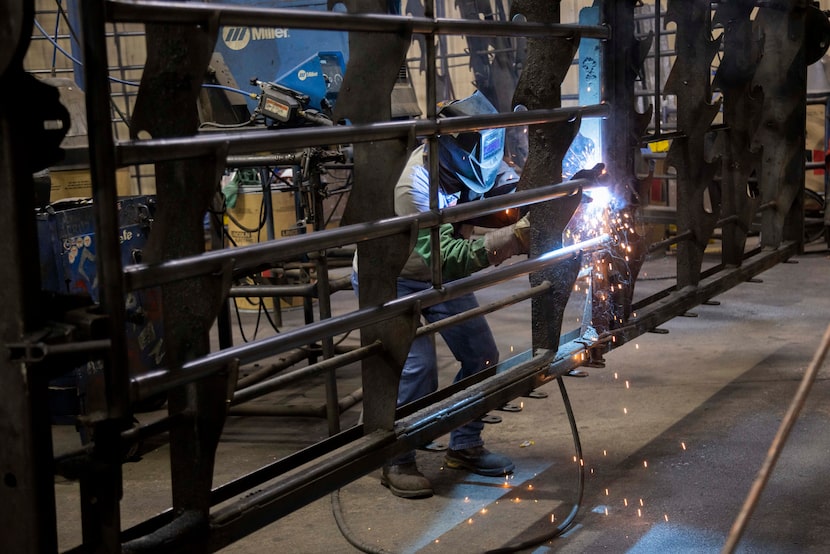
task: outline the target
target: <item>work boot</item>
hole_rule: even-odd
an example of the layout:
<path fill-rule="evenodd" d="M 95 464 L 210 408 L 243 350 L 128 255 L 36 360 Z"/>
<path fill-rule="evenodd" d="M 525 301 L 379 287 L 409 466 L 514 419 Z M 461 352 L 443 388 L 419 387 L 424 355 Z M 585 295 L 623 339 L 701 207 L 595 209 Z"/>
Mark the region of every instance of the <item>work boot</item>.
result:
<path fill-rule="evenodd" d="M 381 484 L 386 487 L 396 496 L 404 498 L 425 498 L 433 496 L 433 490 L 430 482 L 417 468 L 415 462 L 382 466 Z"/>
<path fill-rule="evenodd" d="M 448 467 L 455 469 L 466 469 L 475 473 L 486 476 L 499 476 L 511 473 L 514 469 L 514 463 L 506 456 L 491 452 L 482 446 L 478 446 L 470 448 L 457 450 L 449 449 L 445 455 L 445 462 Z"/>

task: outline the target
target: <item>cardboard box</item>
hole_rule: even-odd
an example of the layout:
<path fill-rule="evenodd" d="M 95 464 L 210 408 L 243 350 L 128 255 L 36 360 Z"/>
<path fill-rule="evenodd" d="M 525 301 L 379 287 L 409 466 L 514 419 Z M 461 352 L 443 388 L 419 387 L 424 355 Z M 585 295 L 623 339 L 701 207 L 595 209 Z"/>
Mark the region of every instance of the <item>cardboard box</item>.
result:
<path fill-rule="evenodd" d="M 229 236 L 238 247 L 268 241 L 267 222 L 264 223 L 264 206 L 262 191 L 242 191 L 238 194 L 235 206 L 227 210 L 226 224 Z M 271 191 L 274 240 L 312 231 L 312 226 L 297 224 L 294 192 Z M 244 311 L 257 311 L 260 306 L 260 298 L 236 298 L 237 308 Z M 304 298 L 296 297 L 285 297 L 280 299 L 280 308 L 291 308 L 302 306 Z M 273 298 L 262 298 L 266 309 L 273 310 Z M 265 272 L 262 276 L 269 278 L 269 273 Z"/>
<path fill-rule="evenodd" d="M 92 186 L 90 173 L 88 169 L 80 169 L 78 170 L 66 170 L 50 171 L 49 175 L 51 180 L 50 197 L 50 202 L 68 198 L 92 198 Z M 118 168 L 116 172 L 116 187 L 118 196 L 131 196 L 131 180 L 129 168 Z"/>
<path fill-rule="evenodd" d="M 262 192 L 251 192 L 245 191 L 238 194 L 235 206 L 227 210 L 229 216 L 227 224 L 229 237 L 239 246 L 254 244 L 268 240 L 268 234 L 265 220 L 263 196 Z M 277 239 L 288 236 L 292 236 L 311 230 L 305 226 L 298 226 L 296 212 L 294 194 L 290 192 L 272 191 L 271 195 L 274 238 Z"/>

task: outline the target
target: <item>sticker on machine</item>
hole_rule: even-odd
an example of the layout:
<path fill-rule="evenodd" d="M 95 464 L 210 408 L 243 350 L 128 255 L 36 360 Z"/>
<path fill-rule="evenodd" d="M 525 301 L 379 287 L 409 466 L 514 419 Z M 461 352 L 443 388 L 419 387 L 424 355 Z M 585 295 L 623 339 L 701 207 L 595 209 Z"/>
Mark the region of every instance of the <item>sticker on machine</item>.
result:
<path fill-rule="evenodd" d="M 222 27 L 221 35 L 225 46 L 231 50 L 238 51 L 244 49 L 251 41 L 270 40 L 290 38 L 288 28 L 256 27 L 232 26 Z"/>

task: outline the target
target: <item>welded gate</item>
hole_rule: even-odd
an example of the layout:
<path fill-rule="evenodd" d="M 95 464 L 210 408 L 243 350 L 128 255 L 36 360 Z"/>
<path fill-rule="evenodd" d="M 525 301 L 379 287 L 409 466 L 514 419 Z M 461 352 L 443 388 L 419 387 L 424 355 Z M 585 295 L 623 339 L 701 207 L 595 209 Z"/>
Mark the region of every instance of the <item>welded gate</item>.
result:
<path fill-rule="evenodd" d="M 32 1 L 5 1 L 0 12 L 10 23 L 0 31 L 1 204 L 10 208 L 2 219 L 4 264 L 2 338 L 6 354 L 0 372 L 1 475 L 0 543 L 6 552 L 56 551 L 53 474 L 57 472 L 81 482 L 83 543 L 76 551 L 214 551 L 381 465 L 385 459 L 426 442 L 584 363 L 601 361 L 603 353 L 793 255 L 801 249 L 806 65 L 814 57 L 806 23 L 817 15 L 801 1 L 732 1 L 714 8 L 708 0 L 657 1 L 646 11 L 634 0 L 597 2 L 581 24 L 561 22 L 559 1 L 515 0 L 510 8 L 481 16 L 469 5 L 468 20 L 443 18 L 430 2 L 413 15 L 387 15 L 387 2 L 347 2 L 348 13 L 276 9 L 209 3 L 89 1 L 80 3 L 90 168 L 93 177 L 100 305 L 92 324 L 41 293 L 31 173 L 54 164 L 69 120 L 54 91 L 22 71 L 33 16 Z M 197 100 L 219 35 L 225 27 L 348 30 L 349 59 L 331 120 L 342 125 L 201 133 Z M 304 451 L 212 490 L 215 451 L 236 385 L 238 366 L 314 342 L 323 344 L 319 373 L 362 359 L 364 422 Z M 352 144 L 353 184 L 341 227 L 228 250 L 204 251 L 204 215 L 210 210 L 229 158 Z M 532 352 L 462 389 L 440 392 L 418 412 L 395 414 L 395 399 L 401 364 L 417 331 L 417 309 L 524 274 L 530 277 Z M 438 134 L 501 126 L 527 129 L 527 149 L 517 193 L 411 217 L 395 217 L 391 192 L 414 139 L 426 139 L 433 154 Z M 530 204 L 532 244 L 528 259 L 448 283 L 434 266 L 432 289 L 396 300 L 394 283 L 418 231 L 475 216 Z M 208 331 L 223 314 L 234 278 L 315 252 L 321 319 L 296 330 L 211 352 Z M 53 461 L 46 396 L 47 382 L 92 357 L 104 359 L 105 386 L 97 409 L 87 415 L 93 438 L 86 448 Z M 123 455 L 136 440 L 169 431 L 172 474 L 172 507 L 133 529 L 122 529 L 119 504 Z M 105 23 L 145 23 L 147 58 L 132 115 L 130 140 L 113 139 Z M 116 168 L 155 163 L 156 195 L 154 229 L 140 263 L 122 264 L 115 180 Z M 500 114 L 436 119 L 435 106 L 449 86 L 442 47 L 449 36 L 480 37 L 472 46 L 477 86 L 494 94 Z M 162 368 L 127 372 L 126 294 L 160 289 L 167 354 Z M 665 162 L 676 181 L 675 234 L 653 245 L 642 232 L 641 217 L 664 217 L 649 205 L 640 164 L 642 146 L 671 140 Z M 361 308 L 345 315 L 326 314 L 328 250 L 357 243 Z M 426 112 L 420 118 L 394 119 L 391 96 L 413 40 L 423 46 Z M 602 155 L 608 173 L 561 183 L 563 160 L 583 121 L 600 120 Z M 631 300 L 639 269 L 647 252 L 677 244 L 678 285 L 636 304 Z M 578 278 L 589 286 L 583 328 L 563 333 L 563 311 Z M 133 406 L 159 395 L 168 396 L 168 417 L 150 426 L 132 427 Z M 702 255 L 717 228 L 723 236 L 723 264 L 701 273 Z M 576 58 L 587 95 L 563 98 L 561 86 Z M 341 355 L 331 346 L 332 335 L 360 328 L 361 348 Z M 760 231 L 761 248 L 746 252 L 746 236 Z M 598 224 L 579 224 L 591 206 L 599 209 Z M 610 190 L 610 204 L 600 207 L 598 189 Z M 641 31 L 647 18 L 660 36 Z M 514 76 L 514 90 L 503 90 Z"/>

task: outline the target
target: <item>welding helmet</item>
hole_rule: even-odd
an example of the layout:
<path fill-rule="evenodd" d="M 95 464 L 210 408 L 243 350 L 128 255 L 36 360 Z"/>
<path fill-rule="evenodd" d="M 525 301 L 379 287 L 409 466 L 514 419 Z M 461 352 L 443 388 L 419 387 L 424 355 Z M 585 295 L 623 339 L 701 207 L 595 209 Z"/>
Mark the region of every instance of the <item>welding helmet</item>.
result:
<path fill-rule="evenodd" d="M 462 190 L 467 189 L 478 194 L 483 194 L 490 190 L 495 183 L 502 164 L 504 153 L 505 132 L 503 128 L 463 132 L 453 135 L 442 135 L 438 137 L 440 178 L 441 183 L 448 188 Z M 465 99 L 439 104 L 438 117 L 464 116 L 499 113 L 481 92 L 477 91 Z"/>

